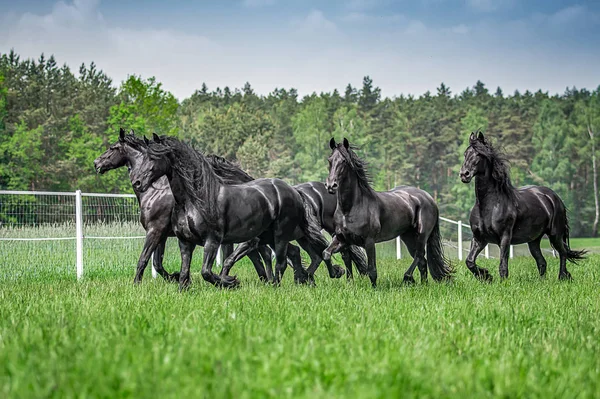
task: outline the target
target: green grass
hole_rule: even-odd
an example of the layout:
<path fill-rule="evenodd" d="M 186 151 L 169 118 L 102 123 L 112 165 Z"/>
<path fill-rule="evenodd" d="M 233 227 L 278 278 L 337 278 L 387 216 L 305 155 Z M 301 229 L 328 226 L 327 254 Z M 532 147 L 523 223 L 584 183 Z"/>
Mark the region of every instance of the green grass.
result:
<path fill-rule="evenodd" d="M 514 258 L 510 263 L 509 281 L 479 284 L 460 263 L 455 283 L 402 286 L 400 280 L 410 261 L 379 260 L 380 286 L 374 291 L 364 277 L 352 282 L 329 279 L 321 266 L 316 287 L 294 286 L 289 272 L 279 288 L 259 284 L 249 263 L 243 261 L 234 268 L 243 285 L 234 291 L 219 290 L 201 281 L 199 250 L 193 262 L 193 285 L 189 292 L 179 293 L 176 286 L 150 278 L 149 269 L 141 286 L 131 284 L 142 240 L 120 242 L 88 240 L 85 247 L 86 279 L 77 283 L 74 274 L 74 242 L 0 243 L 0 397 L 266 397 L 476 397 L 567 397 L 590 398 L 600 396 L 600 256 L 596 255 L 578 265 L 569 265 L 574 282 L 557 282 L 558 261 L 549 256 L 548 278 L 540 280 L 532 257 Z M 170 271 L 179 267 L 176 244 L 169 241 L 166 266 Z M 480 260 L 497 277 L 497 260 Z"/>

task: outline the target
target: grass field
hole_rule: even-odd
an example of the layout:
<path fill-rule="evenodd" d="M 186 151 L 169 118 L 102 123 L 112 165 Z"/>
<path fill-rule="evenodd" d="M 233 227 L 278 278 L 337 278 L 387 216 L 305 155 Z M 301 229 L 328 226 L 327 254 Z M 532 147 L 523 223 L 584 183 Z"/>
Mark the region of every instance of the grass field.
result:
<path fill-rule="evenodd" d="M 0 242 L 0 397 L 266 397 L 511 397 L 572 397 L 585 398 L 600 397 L 600 254 L 570 268 L 574 282 L 557 282 L 558 261 L 548 256 L 549 276 L 540 281 L 532 257 L 511 259 L 509 281 L 484 284 L 477 282 L 460 263 L 455 283 L 401 286 L 402 274 L 410 261 L 383 259 L 379 262 L 380 285 L 375 291 L 364 277 L 352 282 L 329 279 L 321 267 L 316 287 L 294 286 L 289 272 L 280 288 L 259 284 L 249 263 L 237 264 L 234 270 L 243 283 L 240 289 L 229 291 L 215 289 L 201 281 L 198 256 L 194 258 L 192 290 L 180 294 L 176 286 L 152 279 L 148 270 L 142 286 L 131 285 L 141 241 L 131 240 L 124 243 L 109 241 L 85 241 L 86 278 L 75 282 L 73 242 Z M 176 244 L 170 242 L 166 265 L 171 271 L 178 267 Z M 497 277 L 497 260 L 481 260 Z"/>

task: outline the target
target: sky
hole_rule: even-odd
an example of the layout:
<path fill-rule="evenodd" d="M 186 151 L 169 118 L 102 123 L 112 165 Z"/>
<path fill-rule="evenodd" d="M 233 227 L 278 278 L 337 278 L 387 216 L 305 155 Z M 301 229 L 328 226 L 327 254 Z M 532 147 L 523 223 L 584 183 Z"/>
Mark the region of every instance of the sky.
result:
<path fill-rule="evenodd" d="M 493 92 L 499 85 L 505 93 L 541 90 L 561 94 L 568 87 L 595 89 L 600 83 L 600 1 L 518 0 L 230 0 L 208 1 L 178 0 L 165 1 L 151 0 L 25 0 L 13 1 L 0 0 L 0 54 L 13 49 L 24 58 L 54 54 L 59 64 L 67 63 L 75 73 L 81 64 L 93 61 L 118 84 L 132 73 L 146 78 L 154 76 L 180 100 L 189 96 L 205 82 L 211 91 L 218 87 L 241 87 L 248 81 L 259 94 L 266 94 L 276 88 L 296 88 L 301 95 L 337 89 L 342 93 L 348 83 L 360 88 L 363 76 L 369 75 L 385 96 L 418 95 L 435 90 L 443 81 L 456 95 L 480 79 Z"/>

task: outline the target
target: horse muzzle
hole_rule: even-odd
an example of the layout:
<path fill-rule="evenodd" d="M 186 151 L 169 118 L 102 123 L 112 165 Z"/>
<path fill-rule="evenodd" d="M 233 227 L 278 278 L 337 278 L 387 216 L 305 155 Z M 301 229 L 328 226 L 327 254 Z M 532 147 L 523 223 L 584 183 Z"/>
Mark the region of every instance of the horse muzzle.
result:
<path fill-rule="evenodd" d="M 100 174 L 104 174 L 106 170 L 106 169 L 101 166 L 103 165 L 98 165 L 98 164 L 95 160 L 94 163 L 94 168 L 96 172 L 96 173 Z"/>
<path fill-rule="evenodd" d="M 327 181 L 325 185 L 327 190 L 330 194 L 336 194 L 338 186 L 339 185 L 335 182 L 331 184 L 328 182 Z"/>
<path fill-rule="evenodd" d="M 460 178 L 463 183 L 470 183 L 470 182 L 472 179 L 473 175 L 468 171 L 461 171 L 460 174 Z"/>

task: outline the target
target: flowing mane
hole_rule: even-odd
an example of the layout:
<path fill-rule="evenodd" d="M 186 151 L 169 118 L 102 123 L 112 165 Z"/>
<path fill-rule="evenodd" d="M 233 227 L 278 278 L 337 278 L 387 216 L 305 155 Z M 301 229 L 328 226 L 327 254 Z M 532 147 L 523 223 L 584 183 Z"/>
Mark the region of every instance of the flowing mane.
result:
<path fill-rule="evenodd" d="M 174 137 L 166 136 L 162 136 L 159 142 L 151 141 L 147 146 L 147 152 L 150 159 L 160 162 L 168 162 L 171 168 L 171 172 L 178 175 L 184 188 L 187 192 L 198 210 L 202 215 L 206 223 L 211 227 L 216 226 L 218 217 L 217 202 L 217 197 L 219 192 L 219 188 L 224 182 L 215 172 L 206 157 L 198 151 Z"/>
<path fill-rule="evenodd" d="M 217 175 L 220 176 L 225 184 L 238 184 L 241 182 L 248 182 L 254 180 L 254 178 L 240 168 L 237 164 L 217 155 L 211 154 L 206 156 L 207 161 L 208 161 Z"/>
<path fill-rule="evenodd" d="M 355 146 L 351 145 L 347 150 L 342 143 L 338 143 L 336 148 L 342 156 L 349 166 L 356 174 L 358 178 L 358 185 L 364 190 L 370 193 L 375 193 L 371 185 L 371 178 L 367 170 L 367 162 L 363 160 L 354 152 L 360 149 Z"/>
<path fill-rule="evenodd" d="M 470 139 L 470 147 L 476 152 L 488 160 L 492 168 L 492 178 L 496 183 L 501 192 L 509 197 L 510 200 L 516 203 L 516 189 L 512 184 L 510 178 L 510 163 L 505 154 L 494 148 L 489 139 L 483 139 L 483 141 L 476 139 Z"/>

